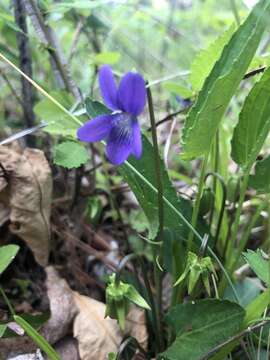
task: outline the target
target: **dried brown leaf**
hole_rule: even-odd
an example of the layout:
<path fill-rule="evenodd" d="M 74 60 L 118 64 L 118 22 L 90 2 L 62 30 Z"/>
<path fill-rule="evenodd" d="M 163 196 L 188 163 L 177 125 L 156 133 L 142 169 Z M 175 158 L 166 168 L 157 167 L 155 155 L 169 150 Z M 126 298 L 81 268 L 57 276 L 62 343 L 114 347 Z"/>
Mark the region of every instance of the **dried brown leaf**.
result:
<path fill-rule="evenodd" d="M 78 340 L 80 356 L 81 360 L 103 360 L 107 358 L 108 353 L 117 351 L 117 349 L 121 342 L 122 337 L 117 321 L 109 318 L 104 318 L 105 310 L 105 304 L 77 293 L 74 293 L 75 302 L 79 310 L 79 314 L 76 316 L 73 329 L 75 338 Z"/>
<path fill-rule="evenodd" d="M 22 154 L 6 146 L 0 146 L 0 161 L 9 177 L 0 177 L 0 201 L 6 208 L 10 209 L 10 222 L 11 220 L 10 230 L 24 240 L 32 250 L 36 259 L 42 266 L 46 266 L 48 259 L 50 235 L 50 216 L 52 188 L 52 180 L 50 167 L 42 151 L 35 149 L 25 149 Z"/>
<path fill-rule="evenodd" d="M 44 326 L 41 331 L 42 334 L 50 344 L 54 344 L 62 338 L 67 334 L 74 318 L 77 312 L 77 308 L 73 297 L 73 293 L 67 283 L 64 279 L 60 278 L 56 270 L 52 266 L 46 267 L 47 278 L 46 283 L 47 289 L 47 293 L 49 298 L 50 304 L 50 309 L 51 315 L 49 320 Z"/>
<path fill-rule="evenodd" d="M 78 341 L 80 356 L 82 360 L 105 360 L 110 352 L 117 352 L 124 335 L 129 335 L 136 338 L 143 348 L 147 349 L 147 343 L 148 337 L 146 325 L 145 314 L 142 310 L 136 307 L 132 307 L 126 319 L 126 329 L 124 334 L 122 334 L 116 320 L 108 318 L 104 318 L 106 305 L 105 304 L 85 296 L 74 293 L 74 298 L 80 313 L 75 317 L 73 332 Z"/>
<path fill-rule="evenodd" d="M 132 306 L 131 310 L 130 310 L 126 319 L 126 327 L 125 331 L 126 335 L 129 335 L 135 338 L 144 349 L 147 350 L 148 338 L 148 334 L 147 330 L 146 323 L 145 311 L 135 306 Z"/>

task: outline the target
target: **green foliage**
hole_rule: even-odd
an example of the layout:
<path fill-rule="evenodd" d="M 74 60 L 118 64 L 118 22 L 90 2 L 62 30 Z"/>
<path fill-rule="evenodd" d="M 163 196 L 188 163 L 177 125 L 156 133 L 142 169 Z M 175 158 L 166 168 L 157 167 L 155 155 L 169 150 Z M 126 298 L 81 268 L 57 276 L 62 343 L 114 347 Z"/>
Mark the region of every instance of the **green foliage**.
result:
<path fill-rule="evenodd" d="M 243 255 L 246 261 L 259 278 L 269 286 L 270 284 L 270 269 L 269 260 L 268 260 L 264 258 L 260 249 L 257 249 L 257 251 L 247 250 L 247 252 L 243 253 Z"/>
<path fill-rule="evenodd" d="M 267 290 L 258 296 L 250 303 L 248 305 L 245 310 L 246 310 L 246 313 L 243 322 L 241 326 L 241 330 L 246 329 L 251 323 L 260 318 L 263 313 L 270 302 L 270 291 L 268 288 Z M 237 339 L 232 342 L 231 342 L 218 351 L 212 358 L 211 356 L 211 360 L 224 360 L 229 353 L 233 351 L 233 349 L 240 343 L 239 339 Z"/>
<path fill-rule="evenodd" d="M 41 314 L 36 314 L 34 315 L 25 313 L 25 314 L 20 315 L 25 321 L 35 329 L 38 330 L 48 321 L 50 317 L 50 313 L 49 312 L 45 312 Z M 0 325 L 1 328 L 1 325 L 5 328 L 2 334 L 2 337 L 7 338 L 12 337 L 16 337 L 21 336 L 8 327 L 8 320 L 6 323 Z"/>
<path fill-rule="evenodd" d="M 14 321 L 22 327 L 25 331 L 29 337 L 31 337 L 34 342 L 48 355 L 49 359 L 54 360 L 61 360 L 61 358 L 46 340 L 26 321 L 21 317 L 17 315 L 14 315 Z"/>
<path fill-rule="evenodd" d="M 148 182 L 157 188 L 155 170 L 153 166 L 154 162 L 154 154 L 152 145 L 144 135 L 143 138 L 143 153 L 142 157 L 139 161 L 134 158 L 130 158 L 128 161 L 131 166 L 137 170 L 146 180 L 146 182 L 140 177 L 126 164 L 119 167 L 119 171 L 129 185 L 139 202 L 149 222 L 150 228 L 150 237 L 153 238 L 157 232 L 158 226 L 158 218 L 157 193 L 149 186 Z M 162 161 L 161 165 L 163 188 L 164 186 L 164 197 L 180 211 L 186 218 L 190 218 L 191 208 L 189 202 L 177 196 L 164 165 Z M 185 226 L 175 214 L 173 210 L 164 202 L 164 225 L 175 233 L 176 238 L 180 239 L 185 236 Z"/>
<path fill-rule="evenodd" d="M 193 90 L 197 92 L 201 89 L 204 82 L 210 73 L 217 60 L 221 55 L 223 49 L 230 39 L 235 29 L 235 25 L 232 25 L 204 50 L 201 50 L 195 58 L 191 65 L 191 69 L 190 80 Z"/>
<path fill-rule="evenodd" d="M 37 103 L 34 108 L 35 113 L 39 119 L 43 120 L 48 123 L 48 126 L 44 128 L 45 131 L 53 135 L 70 136 L 76 139 L 76 132 L 79 126 L 65 113 L 54 104 L 51 100 L 46 98 Z M 72 107 L 72 96 L 64 91 L 53 91 L 50 95 L 56 99 L 63 106 L 68 109 Z"/>
<path fill-rule="evenodd" d="M 106 107 L 106 106 L 101 103 L 97 101 L 92 100 L 89 96 L 85 100 L 85 105 L 87 113 L 90 117 L 91 118 L 93 118 L 103 114 L 108 114 L 112 112 Z"/>
<path fill-rule="evenodd" d="M 259 193 L 269 193 L 270 191 L 270 156 L 260 161 L 257 161 L 255 167 L 255 174 L 249 177 L 249 185 L 250 186 L 255 189 Z"/>
<path fill-rule="evenodd" d="M 89 155 L 84 145 L 80 143 L 72 141 L 66 141 L 57 145 L 54 150 L 54 162 L 55 164 L 69 169 L 73 168 L 77 168 L 86 163 L 89 161 Z"/>
<path fill-rule="evenodd" d="M 203 358 L 214 347 L 225 341 L 230 337 L 236 335 L 239 331 L 246 312 L 242 307 L 235 303 L 230 302 L 226 300 L 218 300 L 208 299 L 184 304 L 178 305 L 171 309 L 166 317 L 168 324 L 172 326 L 176 333 L 176 339 L 168 349 L 164 353 L 160 354 L 160 359 L 175 360 L 197 360 Z"/>
<path fill-rule="evenodd" d="M 270 68 L 268 68 L 260 79 L 252 89 L 246 99 L 240 114 L 239 121 L 234 131 L 232 142 L 232 156 L 235 162 L 243 167 L 249 168 L 252 165 L 260 151 L 267 136 L 270 128 Z"/>
<path fill-rule="evenodd" d="M 106 289 L 106 312 L 105 316 L 110 316 L 110 317 L 118 320 L 120 328 L 123 330 L 125 329 L 125 318 L 128 312 L 129 308 L 129 303 L 131 302 L 145 309 L 152 310 L 147 303 L 134 287 L 133 285 L 126 283 L 116 279 L 116 274 L 112 274 L 109 278 L 109 282 Z"/>
<path fill-rule="evenodd" d="M 94 61 L 97 65 L 104 64 L 108 64 L 113 65 L 119 62 L 119 61 L 121 57 L 120 53 L 116 52 L 101 52 L 95 56 Z"/>
<path fill-rule="evenodd" d="M 188 98 L 192 97 L 193 93 L 192 90 L 177 83 L 178 82 L 173 82 L 169 81 L 165 83 L 164 82 L 163 88 L 171 92 L 172 93 L 179 95 L 183 98 Z"/>
<path fill-rule="evenodd" d="M 177 286 L 178 285 L 187 278 L 188 288 L 188 293 L 191 294 L 197 283 L 201 276 L 201 278 L 207 292 L 210 297 L 210 287 L 209 280 L 208 276 L 212 273 L 217 277 L 215 270 L 210 257 L 205 257 L 201 258 L 195 254 L 191 252 L 188 253 L 187 261 L 185 269 L 183 273 L 173 286 Z"/>
<path fill-rule="evenodd" d="M 260 294 L 261 290 L 260 282 L 255 278 L 246 277 L 246 278 L 236 281 L 234 285 L 238 295 L 239 300 L 239 304 L 243 307 L 245 307 L 249 304 Z M 235 301 L 234 295 L 231 289 L 232 288 L 227 287 L 225 291 L 224 296 L 223 298 L 227 300 L 234 301 Z"/>
<path fill-rule="evenodd" d="M 0 276 L 3 272 L 13 260 L 19 250 L 19 246 L 15 245 L 8 245 L 0 247 Z"/>
<path fill-rule="evenodd" d="M 184 151 L 183 158 L 190 159 L 204 154 L 208 152 L 210 148 L 217 129 L 229 103 L 245 73 L 255 53 L 267 23 L 266 19 L 270 16 L 270 4 L 268 0 L 261 0 L 254 8 L 243 24 L 237 30 L 232 37 L 228 44 L 224 49 L 221 56 L 214 66 L 210 74 L 206 80 L 196 102 L 188 114 L 183 131 L 182 139 L 183 151 Z"/>

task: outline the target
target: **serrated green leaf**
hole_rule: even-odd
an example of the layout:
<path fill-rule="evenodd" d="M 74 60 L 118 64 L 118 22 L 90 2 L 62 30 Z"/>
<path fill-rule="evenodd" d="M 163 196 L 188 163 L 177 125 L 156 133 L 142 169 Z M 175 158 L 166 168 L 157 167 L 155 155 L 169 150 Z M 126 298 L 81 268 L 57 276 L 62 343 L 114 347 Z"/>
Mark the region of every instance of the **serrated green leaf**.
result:
<path fill-rule="evenodd" d="M 166 351 L 159 355 L 159 359 L 176 360 L 198 360 L 203 358 L 214 347 L 222 343 L 239 332 L 245 313 L 244 309 L 237 304 L 224 300 L 207 299 L 178 305 L 171 309 L 166 317 L 166 321 L 174 328 L 177 335 L 175 340 Z"/>
<path fill-rule="evenodd" d="M 34 108 L 35 114 L 42 120 L 43 120 L 49 124 L 43 130 L 53 135 L 70 136 L 76 138 L 76 133 L 79 126 L 66 114 L 53 103 L 52 103 L 50 99 L 46 98 L 37 103 Z M 71 108 L 72 104 L 72 96 L 64 91 L 56 91 L 49 94 L 52 96 L 67 109 Z"/>
<path fill-rule="evenodd" d="M 243 167 L 250 167 L 254 162 L 261 149 L 270 129 L 270 68 L 268 68 L 258 82 L 254 86 L 247 97 L 244 104 L 239 117 L 239 121 L 234 131 L 232 142 L 232 157 L 235 162 Z"/>
<path fill-rule="evenodd" d="M 89 155 L 84 145 L 81 144 L 76 142 L 71 141 L 67 141 L 57 145 L 54 150 L 54 162 L 55 164 L 69 169 L 73 168 L 77 168 L 86 163 L 89 161 Z"/>
<path fill-rule="evenodd" d="M 125 164 L 118 168 L 118 169 L 126 182 L 128 183 L 139 202 L 149 222 L 151 232 L 150 237 L 154 237 L 158 228 L 158 217 L 157 194 L 144 182 L 137 176 L 135 172 L 130 170 L 130 168 Z M 130 157 L 128 161 L 137 171 L 145 177 L 147 181 L 151 183 L 156 188 L 157 188 L 155 170 L 153 165 L 154 163 L 154 154 L 152 145 L 144 135 L 143 138 L 143 154 L 140 160 Z M 175 191 L 169 178 L 163 162 L 162 162 L 161 166 L 163 186 L 164 188 L 164 195 L 185 217 L 189 219 L 191 214 L 191 207 L 189 202 L 177 196 Z M 185 236 L 186 227 L 180 219 L 176 217 L 172 209 L 166 204 L 164 204 L 164 225 L 172 231 L 174 232 L 174 236 L 178 239 Z"/>
<path fill-rule="evenodd" d="M 269 193 L 270 191 L 270 156 L 268 156 L 268 157 L 260 161 L 256 162 L 255 170 L 255 174 L 250 176 L 249 179 L 249 186 L 253 188 L 259 193 Z"/>
<path fill-rule="evenodd" d="M 205 49 L 201 50 L 197 55 L 192 63 L 191 68 L 190 80 L 193 90 L 197 92 L 202 88 L 203 83 L 207 77 L 210 73 L 215 63 L 220 56 L 224 47 L 230 39 L 235 29 L 235 25 L 232 25 L 213 42 Z"/>
<path fill-rule="evenodd" d="M 220 58 L 215 64 L 210 74 L 205 81 L 202 89 L 199 94 L 196 102 L 188 114 L 183 131 L 182 139 L 183 151 L 182 157 L 188 159 L 202 155 L 208 152 L 221 120 L 231 99 L 244 75 L 255 53 L 270 16 L 270 4 L 269 0 L 261 0 L 253 9 L 250 14 L 244 22 L 233 35 L 229 42 L 225 47 Z"/>
<path fill-rule="evenodd" d="M 15 257 L 17 253 L 19 250 L 19 246 L 15 245 L 8 245 L 0 247 L 0 275 L 2 274 L 4 270 L 5 270 Z"/>
<path fill-rule="evenodd" d="M 88 114 L 90 118 L 94 118 L 100 115 L 105 114 L 110 114 L 111 112 L 105 105 L 97 101 L 92 100 L 89 96 L 85 100 L 85 105 L 87 113 Z"/>
<path fill-rule="evenodd" d="M 269 260 L 267 260 L 263 257 L 261 252 L 259 248 L 256 252 L 251 250 L 247 250 L 247 252 L 243 253 L 243 256 L 248 264 L 249 264 L 251 268 L 256 274 L 259 278 L 269 286 L 270 285 L 270 281 L 269 277 L 270 273 L 270 265 Z"/>
<path fill-rule="evenodd" d="M 270 289 L 268 289 L 262 293 L 251 302 L 246 308 L 246 312 L 245 317 L 241 326 L 241 330 L 247 329 L 246 328 L 250 325 L 251 321 L 253 321 L 261 317 L 261 316 L 270 302 Z M 238 339 L 228 344 L 221 349 L 212 357 L 211 356 L 211 360 L 224 360 L 230 352 L 232 352 L 235 347 L 239 344 L 240 340 Z"/>

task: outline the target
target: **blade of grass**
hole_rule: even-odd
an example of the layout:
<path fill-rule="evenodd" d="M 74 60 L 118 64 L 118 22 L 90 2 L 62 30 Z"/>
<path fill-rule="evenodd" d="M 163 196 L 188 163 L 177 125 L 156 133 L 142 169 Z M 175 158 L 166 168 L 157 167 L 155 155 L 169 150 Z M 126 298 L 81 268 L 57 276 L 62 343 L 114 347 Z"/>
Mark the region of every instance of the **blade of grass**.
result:
<path fill-rule="evenodd" d="M 31 337 L 33 340 L 38 346 L 42 350 L 48 355 L 49 359 L 54 360 L 61 360 L 60 356 L 57 353 L 51 346 L 34 328 L 22 318 L 18 315 L 14 315 L 13 317 L 15 322 L 23 328 L 29 337 Z"/>

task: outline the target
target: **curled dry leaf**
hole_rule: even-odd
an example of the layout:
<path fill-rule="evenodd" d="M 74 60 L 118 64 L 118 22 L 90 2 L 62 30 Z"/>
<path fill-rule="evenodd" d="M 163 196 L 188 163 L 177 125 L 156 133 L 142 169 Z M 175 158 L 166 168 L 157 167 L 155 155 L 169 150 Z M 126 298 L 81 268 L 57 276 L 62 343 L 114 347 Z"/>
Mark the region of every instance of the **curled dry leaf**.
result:
<path fill-rule="evenodd" d="M 54 344 L 65 336 L 68 332 L 74 318 L 77 312 L 77 308 L 73 297 L 73 293 L 67 283 L 64 279 L 60 278 L 56 270 L 52 266 L 46 267 L 47 278 L 46 283 L 47 289 L 47 293 L 49 298 L 51 315 L 49 320 L 44 326 L 41 331 L 42 334 L 50 344 Z"/>
<path fill-rule="evenodd" d="M 117 349 L 121 342 L 122 336 L 116 320 L 108 318 L 104 318 L 105 312 L 105 304 L 85 296 L 79 295 L 78 293 L 74 293 L 74 299 L 79 311 L 79 312 L 75 319 L 73 329 L 75 338 L 78 340 L 79 348 L 79 352 L 81 360 L 103 360 L 107 358 L 108 353 L 117 351 Z"/>
<path fill-rule="evenodd" d="M 122 334 L 116 320 L 109 318 L 104 318 L 106 305 L 103 303 L 77 293 L 74 293 L 74 298 L 79 311 L 79 312 L 75 319 L 73 329 L 75 338 L 78 340 L 79 351 L 81 360 L 105 360 L 110 352 L 117 352 L 124 335 L 129 335 L 135 337 L 142 346 L 146 349 L 148 336 L 145 321 L 145 315 L 143 311 L 136 307 L 132 307 L 127 317 L 125 334 Z"/>
<path fill-rule="evenodd" d="M 6 217 L 9 209 L 10 230 L 24 240 L 32 250 L 36 259 L 42 266 L 46 266 L 48 260 L 50 233 L 50 216 L 52 188 L 52 179 L 50 167 L 42 151 L 35 149 L 26 149 L 21 153 L 6 146 L 0 146 L 0 162 L 5 170 L 5 176 L 0 178 L 0 203 L 2 208 L 5 207 L 6 211 L 1 211 L 0 215 L 5 214 Z"/>

